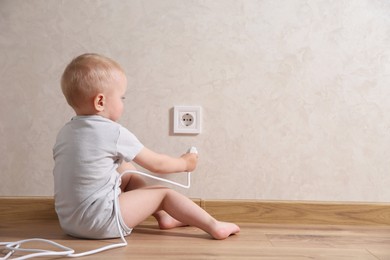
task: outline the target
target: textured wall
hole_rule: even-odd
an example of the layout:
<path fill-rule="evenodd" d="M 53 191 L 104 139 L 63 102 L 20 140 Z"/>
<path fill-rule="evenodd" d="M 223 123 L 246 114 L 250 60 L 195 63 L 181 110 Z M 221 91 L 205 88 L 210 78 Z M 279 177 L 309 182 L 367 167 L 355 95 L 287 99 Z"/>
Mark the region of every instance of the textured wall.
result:
<path fill-rule="evenodd" d="M 193 175 L 193 188 L 181 191 L 192 197 L 226 199 L 318 200 L 339 201 L 390 201 L 390 1 L 365 0 L 336 1 L 272 0 L 267 1 L 235 0 L 186 0 L 92 1 L 0 0 L 0 156 L 0 196 L 52 195 L 52 147 L 58 130 L 73 114 L 62 96 L 59 86 L 59 79 L 64 67 L 74 56 L 86 52 L 98 52 L 118 60 L 127 72 L 129 85 L 125 114 L 121 120 L 148 148 L 178 156 L 192 145 L 198 146 L 200 154 L 199 167 Z M 170 134 L 171 108 L 175 105 L 201 105 L 203 109 L 203 133 L 197 136 L 174 136 Z M 185 180 L 178 176 L 172 176 L 178 180 Z"/>

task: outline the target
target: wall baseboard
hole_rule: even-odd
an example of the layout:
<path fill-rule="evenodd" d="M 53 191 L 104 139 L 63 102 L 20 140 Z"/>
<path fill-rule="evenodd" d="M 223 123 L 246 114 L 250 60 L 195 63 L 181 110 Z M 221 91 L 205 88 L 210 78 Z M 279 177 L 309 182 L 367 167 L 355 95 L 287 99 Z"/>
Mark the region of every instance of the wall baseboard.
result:
<path fill-rule="evenodd" d="M 344 225 L 390 225 L 390 204 L 380 203 L 359 203 L 321 202 L 285 201 L 228 201 L 207 201 L 201 201 L 201 206 L 212 215 L 218 219 L 235 222 L 250 223 L 287 224 L 309 224 Z"/>
<path fill-rule="evenodd" d="M 283 201 L 232 200 L 206 200 L 194 199 L 194 201 L 218 220 L 242 223 L 290 224 L 313 224 L 336 225 L 390 225 L 390 203 L 361 203 L 319 202 Z M 54 199 L 51 197 L 0 197 L 0 223 L 14 223 L 30 221 L 55 220 L 57 217 L 54 208 Z"/>

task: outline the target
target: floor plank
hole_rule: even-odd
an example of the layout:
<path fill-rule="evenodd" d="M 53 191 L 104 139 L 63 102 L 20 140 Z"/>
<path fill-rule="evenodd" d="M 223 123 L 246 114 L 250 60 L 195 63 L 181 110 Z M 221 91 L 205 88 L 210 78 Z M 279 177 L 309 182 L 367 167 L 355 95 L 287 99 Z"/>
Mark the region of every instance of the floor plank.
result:
<path fill-rule="evenodd" d="M 333 260 L 342 259 L 378 259 L 383 260 L 390 259 L 390 226 L 350 226 L 263 224 L 241 223 L 241 232 L 222 241 L 214 240 L 207 234 L 197 228 L 189 227 L 167 230 L 159 230 L 154 222 L 141 225 L 135 229 L 131 235 L 127 237 L 128 246 L 104 252 L 84 258 L 83 259 L 198 259 L 329 259 Z M 0 223 L 0 241 L 12 241 L 34 237 L 40 237 L 50 239 L 73 248 L 78 252 L 94 249 L 98 247 L 120 241 L 118 240 L 83 240 L 70 237 L 62 232 L 56 220 L 41 222 L 37 221 L 14 224 Z M 62 259 L 60 258 L 45 258 L 49 259 Z M 30 246 L 38 246 L 36 243 Z"/>

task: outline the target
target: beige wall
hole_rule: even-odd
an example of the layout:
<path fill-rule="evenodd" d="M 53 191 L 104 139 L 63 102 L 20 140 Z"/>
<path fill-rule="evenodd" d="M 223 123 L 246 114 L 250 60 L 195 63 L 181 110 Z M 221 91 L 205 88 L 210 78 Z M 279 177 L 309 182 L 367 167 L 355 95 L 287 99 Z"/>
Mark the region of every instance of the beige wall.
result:
<path fill-rule="evenodd" d="M 199 167 L 193 175 L 193 187 L 188 191 L 179 189 L 188 196 L 209 199 L 313 200 L 342 201 L 390 201 L 390 4 L 387 0 L 313 1 L 190 0 L 88 1 L 0 0 L 0 155 L 0 196 L 53 195 L 51 146 L 59 129 L 72 115 L 59 89 L 59 78 L 65 65 L 73 56 L 86 52 L 99 52 L 120 61 L 128 74 L 129 88 L 125 114 L 121 120 L 148 148 L 178 156 L 192 145 L 198 146 L 200 154 Z M 174 136 L 170 134 L 170 109 L 175 105 L 201 105 L 203 109 L 203 133 L 197 136 Z M 184 181 L 180 176 L 173 176 L 178 180 Z"/>

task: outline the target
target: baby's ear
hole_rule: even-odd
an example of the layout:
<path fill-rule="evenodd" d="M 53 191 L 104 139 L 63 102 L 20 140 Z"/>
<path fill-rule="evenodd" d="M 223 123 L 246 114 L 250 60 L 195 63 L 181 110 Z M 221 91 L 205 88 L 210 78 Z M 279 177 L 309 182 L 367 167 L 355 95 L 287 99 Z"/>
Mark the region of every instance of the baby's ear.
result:
<path fill-rule="evenodd" d="M 100 93 L 96 95 L 94 99 L 94 107 L 98 112 L 102 112 L 104 109 L 105 102 L 105 98 L 104 94 Z"/>

